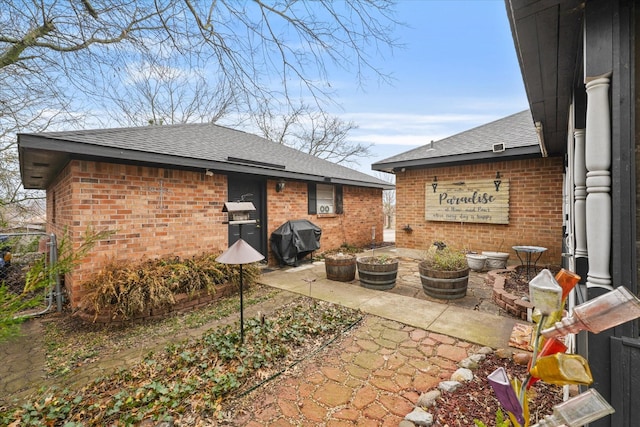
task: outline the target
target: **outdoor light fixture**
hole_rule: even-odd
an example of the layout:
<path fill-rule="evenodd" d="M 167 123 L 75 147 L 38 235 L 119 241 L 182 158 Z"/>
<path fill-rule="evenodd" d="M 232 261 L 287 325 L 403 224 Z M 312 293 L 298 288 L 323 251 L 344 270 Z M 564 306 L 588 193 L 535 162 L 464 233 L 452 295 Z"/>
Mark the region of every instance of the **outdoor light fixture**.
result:
<path fill-rule="evenodd" d="M 496 172 L 496 176 L 494 182 L 494 184 L 497 192 L 498 190 L 499 192 L 499 188 L 501 184 L 501 176 L 499 171 Z"/>
<path fill-rule="evenodd" d="M 280 179 L 276 184 L 276 192 L 281 192 L 284 190 L 285 186 L 285 181 L 282 179 Z"/>
<path fill-rule="evenodd" d="M 433 190 L 434 194 L 435 193 L 438 185 L 437 183 L 438 179 L 437 181 L 437 176 L 434 176 L 434 179 L 432 185 L 431 183 Z"/>
<path fill-rule="evenodd" d="M 205 174 L 207 176 L 214 176 L 214 172 L 208 169 L 206 169 Z"/>
<path fill-rule="evenodd" d="M 249 201 L 244 201 L 244 197 L 251 196 L 248 194 L 241 196 L 241 202 L 225 202 L 222 212 L 227 212 L 228 220 L 225 222 L 230 225 L 237 225 L 239 229 L 239 239 L 216 259 L 217 262 L 228 264 L 239 264 L 240 293 L 240 322 L 241 342 L 244 343 L 243 295 L 243 264 L 253 263 L 264 259 L 263 255 L 242 239 L 242 229 L 243 225 L 252 224 L 256 224 L 257 220 L 251 218 L 251 213 L 256 211 L 254 204 Z"/>
<path fill-rule="evenodd" d="M 241 342 L 244 343 L 244 327 L 243 304 L 243 264 L 247 264 L 257 262 L 263 260 L 264 256 L 260 252 L 256 251 L 253 247 L 241 238 L 239 238 L 236 242 L 218 257 L 217 256 L 216 261 L 225 264 L 239 264 L 240 298 L 240 330 Z"/>

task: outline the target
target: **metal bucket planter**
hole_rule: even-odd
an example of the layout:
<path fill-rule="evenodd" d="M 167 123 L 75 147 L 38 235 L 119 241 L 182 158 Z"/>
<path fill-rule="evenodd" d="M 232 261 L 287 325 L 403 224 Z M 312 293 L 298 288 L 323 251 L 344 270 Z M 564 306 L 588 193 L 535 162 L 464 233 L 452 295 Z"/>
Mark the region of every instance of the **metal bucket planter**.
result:
<path fill-rule="evenodd" d="M 466 254 L 467 262 L 471 270 L 479 272 L 484 270 L 487 258 L 485 255 L 473 254 Z"/>
<path fill-rule="evenodd" d="M 365 257 L 357 259 L 357 264 L 359 279 L 362 287 L 378 290 L 388 290 L 395 287 L 398 269 L 398 260 L 394 258 L 390 259 L 381 259 L 377 257 Z"/>
<path fill-rule="evenodd" d="M 450 271 L 434 270 L 428 267 L 423 262 L 419 264 L 419 269 L 422 286 L 425 294 L 431 297 L 446 300 L 463 298 L 466 294 L 468 283 L 470 268 L 456 271 Z"/>
<path fill-rule="evenodd" d="M 336 281 L 347 282 L 353 281 L 355 279 L 356 265 L 356 256 L 351 254 L 333 254 L 325 256 L 325 267 L 327 279 Z"/>
<path fill-rule="evenodd" d="M 483 251 L 482 254 L 487 257 L 486 264 L 486 268 L 491 270 L 496 269 L 505 269 L 507 265 L 507 261 L 509 257 L 509 253 L 497 252 L 487 251 Z"/>

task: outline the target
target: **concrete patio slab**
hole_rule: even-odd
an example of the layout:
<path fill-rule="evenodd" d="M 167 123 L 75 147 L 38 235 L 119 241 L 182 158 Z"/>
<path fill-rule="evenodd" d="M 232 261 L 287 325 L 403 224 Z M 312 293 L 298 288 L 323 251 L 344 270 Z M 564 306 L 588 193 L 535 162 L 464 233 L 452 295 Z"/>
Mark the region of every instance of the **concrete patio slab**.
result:
<path fill-rule="evenodd" d="M 469 296 L 458 300 L 435 300 L 424 295 L 412 269 L 417 269 L 417 260 L 404 257 L 401 262 L 397 288 L 386 291 L 374 290 L 362 287 L 357 279 L 351 282 L 340 282 L 327 280 L 323 262 L 315 262 L 296 267 L 286 267 L 262 274 L 259 280 L 261 284 L 355 309 L 359 309 L 366 313 L 415 327 L 465 340 L 477 344 L 494 348 L 507 347 L 512 329 L 518 320 L 511 317 L 494 314 L 500 312 L 486 295 L 491 292 L 480 292 L 476 289 L 470 290 Z M 386 253 L 395 256 L 399 253 L 394 248 L 376 249 L 376 254 Z M 483 282 L 483 273 L 475 273 L 469 282 Z M 362 256 L 370 256 L 370 252 Z"/>

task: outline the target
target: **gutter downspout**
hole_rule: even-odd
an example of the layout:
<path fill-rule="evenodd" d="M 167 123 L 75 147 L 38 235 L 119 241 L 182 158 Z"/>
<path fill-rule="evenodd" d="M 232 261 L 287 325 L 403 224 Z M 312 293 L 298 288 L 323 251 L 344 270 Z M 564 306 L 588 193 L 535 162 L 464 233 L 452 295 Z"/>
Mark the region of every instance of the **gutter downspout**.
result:
<path fill-rule="evenodd" d="M 52 309 L 53 303 L 53 294 L 54 288 L 52 284 L 55 280 L 56 306 L 58 312 L 62 312 L 62 299 L 59 275 L 55 274 L 50 268 L 49 277 L 49 293 L 48 300 L 48 304 L 46 308 L 39 312 L 15 316 L 14 319 L 23 319 L 35 317 L 48 313 Z M 57 260 L 57 243 L 55 234 L 51 233 L 49 236 L 49 242 L 46 244 L 49 245 L 49 265 L 53 265 Z M 29 234 L 42 235 L 47 235 L 42 233 L 31 233 Z"/>
<path fill-rule="evenodd" d="M 539 145 L 542 156 L 544 158 L 548 157 L 548 154 L 544 141 L 543 127 L 542 122 L 538 121 L 537 121 L 533 124 L 535 124 L 536 133 L 538 138 Z"/>

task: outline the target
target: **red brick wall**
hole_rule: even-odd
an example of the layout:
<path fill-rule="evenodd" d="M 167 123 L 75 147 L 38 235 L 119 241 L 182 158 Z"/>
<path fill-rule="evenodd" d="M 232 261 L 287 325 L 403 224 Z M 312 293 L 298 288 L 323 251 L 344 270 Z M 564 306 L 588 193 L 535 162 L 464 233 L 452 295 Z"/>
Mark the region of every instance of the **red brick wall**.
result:
<path fill-rule="evenodd" d="M 416 170 L 396 173 L 396 246 L 400 248 L 425 249 L 435 241 L 440 240 L 455 248 L 476 251 L 494 251 L 509 252 L 512 260 L 517 259 L 515 253 L 511 248 L 515 245 L 534 245 L 548 248 L 538 263 L 560 265 L 562 246 L 562 204 L 563 158 L 541 158 L 534 159 Z M 509 225 L 425 221 L 425 186 L 433 181 L 435 175 L 439 181 L 463 181 L 469 179 L 494 179 L 498 170 L 503 180 L 509 180 L 510 186 L 509 211 Z M 410 234 L 402 229 L 409 224 L 413 230 Z"/>
<path fill-rule="evenodd" d="M 61 239 L 66 229 L 77 248 L 89 226 L 97 231 L 108 230 L 116 232 L 109 240 L 100 242 L 76 270 L 65 278 L 65 285 L 70 295 L 72 305 L 77 306 L 83 296 L 81 284 L 110 259 L 135 260 L 145 257 L 154 258 L 171 255 L 186 257 L 206 252 L 224 251 L 228 246 L 228 229 L 222 209 L 227 197 L 227 177 L 219 173 L 209 177 L 205 173 L 75 160 L 67 165 L 47 191 L 48 232 L 53 232 Z M 323 229 L 322 250 L 338 247 L 345 242 L 357 245 L 370 244 L 371 227 L 376 226 L 378 242 L 382 240 L 382 207 L 381 190 L 343 186 L 344 215 L 307 215 L 307 183 L 287 181 L 285 190 L 279 193 L 275 191 L 275 181 L 269 180 L 267 186 L 267 238 L 276 228 L 289 219 L 308 219 Z"/>
<path fill-rule="evenodd" d="M 92 273 L 109 259 L 128 260 L 139 259 L 143 257 L 154 258 L 170 255 L 191 256 L 204 252 L 221 251 L 227 247 L 227 227 L 222 209 L 227 193 L 227 181 L 224 175 L 209 177 L 202 173 L 75 160 L 70 163 L 47 192 L 47 216 L 51 219 L 48 232 L 55 232 L 59 240 L 66 229 L 73 240 L 75 247 L 79 246 L 88 227 L 98 231 L 107 230 L 116 231 L 111 239 L 100 243 L 65 282 L 73 306 L 77 305 L 83 295 L 80 284 L 88 279 Z M 56 212 L 53 217 L 54 204 Z"/>
<path fill-rule="evenodd" d="M 284 191 L 279 193 L 275 191 L 275 181 L 268 181 L 267 188 L 269 235 L 287 220 L 296 219 L 307 219 L 322 229 L 321 246 L 321 251 L 337 248 L 344 243 L 360 246 L 371 245 L 371 228 L 376 227 L 376 242 L 382 242 L 383 234 L 382 190 L 349 186 L 343 186 L 343 214 L 320 214 L 308 215 L 307 183 L 302 182 L 287 182 Z M 269 259 L 273 260 L 274 256 L 270 253 Z"/>

